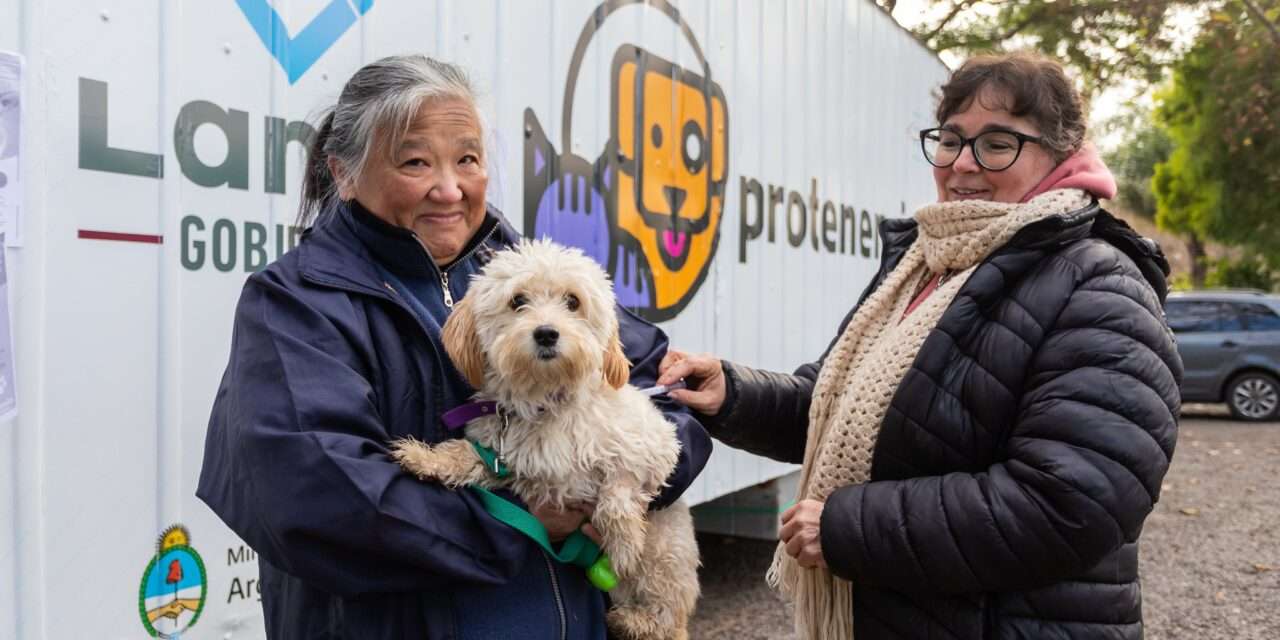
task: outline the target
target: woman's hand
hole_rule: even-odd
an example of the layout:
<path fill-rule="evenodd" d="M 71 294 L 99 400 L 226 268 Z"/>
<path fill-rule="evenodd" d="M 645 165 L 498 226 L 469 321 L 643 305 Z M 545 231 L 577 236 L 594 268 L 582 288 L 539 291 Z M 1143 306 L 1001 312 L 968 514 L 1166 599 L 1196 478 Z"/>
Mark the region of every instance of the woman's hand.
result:
<path fill-rule="evenodd" d="M 706 354 L 692 355 L 670 348 L 659 365 L 659 376 L 656 383 L 660 385 L 670 385 L 684 378 L 688 388 L 669 392 L 670 397 L 684 405 L 704 415 L 717 415 L 721 409 L 726 397 L 726 383 L 721 360 Z"/>
<path fill-rule="evenodd" d="M 603 547 L 603 539 L 601 535 L 589 521 L 588 523 L 583 524 L 580 530 L 585 535 L 597 545 Z"/>
<path fill-rule="evenodd" d="M 545 528 L 551 541 L 558 542 L 563 540 L 583 526 L 584 522 L 588 522 L 594 510 L 594 505 L 587 503 L 567 503 L 562 509 L 553 505 L 545 504 L 531 506 L 530 512 Z"/>
<path fill-rule="evenodd" d="M 827 564 L 823 556 L 819 529 L 824 503 L 816 500 L 808 499 L 800 501 L 784 512 L 781 521 L 780 540 L 784 543 L 786 552 L 797 560 L 800 566 L 808 568 L 818 567 L 827 568 Z"/>

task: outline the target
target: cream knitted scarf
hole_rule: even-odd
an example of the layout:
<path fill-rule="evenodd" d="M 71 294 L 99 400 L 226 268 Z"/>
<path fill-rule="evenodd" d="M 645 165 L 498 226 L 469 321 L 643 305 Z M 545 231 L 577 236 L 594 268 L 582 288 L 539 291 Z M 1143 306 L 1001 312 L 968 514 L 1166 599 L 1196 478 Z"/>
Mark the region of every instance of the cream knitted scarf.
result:
<path fill-rule="evenodd" d="M 825 500 L 838 487 L 869 482 L 873 446 L 891 399 L 925 339 L 979 263 L 1026 225 L 1052 215 L 1076 210 L 1089 205 L 1091 197 L 1081 190 L 1054 190 L 1021 204 L 971 200 L 927 205 L 914 214 L 921 234 L 896 266 L 857 311 L 824 362 L 814 387 L 798 499 Z M 801 568 L 780 543 L 766 579 L 794 602 L 797 632 L 801 640 L 834 640 L 853 637 L 851 583 L 820 568 Z M 902 318 L 918 286 L 931 273 L 951 274 L 917 309 Z"/>

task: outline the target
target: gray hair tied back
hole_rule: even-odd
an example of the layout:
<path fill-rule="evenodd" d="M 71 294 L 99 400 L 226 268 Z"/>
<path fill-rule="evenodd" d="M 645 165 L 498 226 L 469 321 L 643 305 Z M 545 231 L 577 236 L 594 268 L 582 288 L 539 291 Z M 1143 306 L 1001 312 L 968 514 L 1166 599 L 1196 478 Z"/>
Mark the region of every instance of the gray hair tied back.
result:
<path fill-rule="evenodd" d="M 357 71 L 344 87 L 337 104 L 329 109 L 309 146 L 297 225 L 305 229 L 335 203 L 341 190 L 358 182 L 376 149 L 391 155 L 399 145 L 422 106 L 429 102 L 442 99 L 459 99 L 468 103 L 479 114 L 475 92 L 469 79 L 461 67 L 420 55 L 389 56 L 368 64 Z M 341 176 L 334 176 L 328 163 L 331 157 L 344 169 Z"/>

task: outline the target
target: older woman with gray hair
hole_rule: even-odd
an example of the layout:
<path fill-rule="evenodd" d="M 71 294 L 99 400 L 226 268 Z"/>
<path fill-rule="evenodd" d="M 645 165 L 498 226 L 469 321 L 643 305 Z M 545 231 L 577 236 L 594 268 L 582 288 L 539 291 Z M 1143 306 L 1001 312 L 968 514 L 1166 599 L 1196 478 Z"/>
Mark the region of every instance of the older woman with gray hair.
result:
<path fill-rule="evenodd" d="M 577 566 L 560 564 L 523 534 L 490 516 L 478 495 L 416 480 L 389 458 L 386 443 L 409 436 L 432 444 L 455 436 L 441 424 L 441 414 L 468 401 L 473 391 L 448 360 L 440 340 L 441 327 L 489 255 L 519 239 L 500 212 L 486 204 L 487 164 L 482 126 L 472 87 L 461 69 L 419 55 L 373 61 L 353 75 L 310 146 L 299 224 L 309 226 L 299 247 L 248 280 L 237 308 L 229 362 L 213 406 L 197 494 L 259 554 L 262 601 L 270 638 L 605 638 L 605 600 Z M 685 409 L 660 403 L 682 440 L 681 461 L 654 506 L 671 504 L 690 483 L 711 453 L 708 436 Z M 667 345 L 660 330 L 619 308 L 620 329 L 634 385 L 651 386 Z M 582 527 L 592 505 L 531 510 L 555 541 Z"/>

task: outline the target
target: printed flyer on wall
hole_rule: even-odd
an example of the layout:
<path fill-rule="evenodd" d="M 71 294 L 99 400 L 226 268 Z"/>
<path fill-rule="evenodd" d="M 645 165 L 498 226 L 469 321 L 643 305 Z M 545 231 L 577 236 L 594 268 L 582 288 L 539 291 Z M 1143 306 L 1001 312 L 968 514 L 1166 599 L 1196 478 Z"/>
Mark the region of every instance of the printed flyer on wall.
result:
<path fill-rule="evenodd" d="M 0 248 L 0 420 L 6 420 L 17 413 L 15 380 L 16 372 L 14 361 L 13 344 L 11 330 L 8 277 L 3 248 Z M 2 233 L 0 233 L 0 247 L 4 246 Z"/>
<path fill-rule="evenodd" d="M 22 195 L 19 171 L 20 161 L 21 83 L 22 57 L 16 54 L 0 52 L 0 247 L 19 244 Z M 16 413 L 15 372 L 9 306 L 9 291 L 4 251 L 0 248 L 0 419 L 5 419 Z"/>
<path fill-rule="evenodd" d="M 19 171 L 20 166 L 21 82 L 23 61 L 21 55 L 0 51 L 0 233 L 6 236 L 8 247 L 21 243 L 21 212 L 22 192 Z"/>

